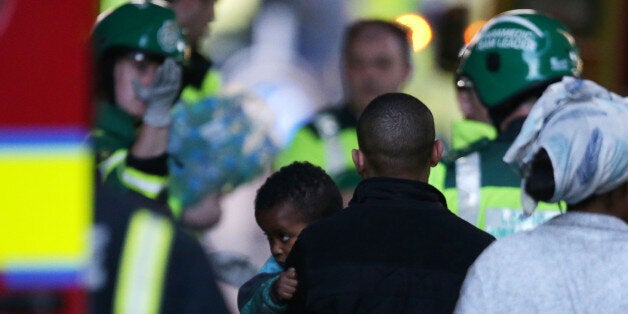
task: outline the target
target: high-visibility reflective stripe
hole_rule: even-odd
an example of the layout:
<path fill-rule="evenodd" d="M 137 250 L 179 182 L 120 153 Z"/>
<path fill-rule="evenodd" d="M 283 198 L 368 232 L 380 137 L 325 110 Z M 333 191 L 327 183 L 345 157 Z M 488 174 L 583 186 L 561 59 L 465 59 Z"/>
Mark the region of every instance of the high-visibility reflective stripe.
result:
<path fill-rule="evenodd" d="M 169 220 L 156 215 L 145 209 L 136 212 L 132 217 L 128 227 L 119 268 L 118 278 L 115 289 L 114 310 L 115 314 L 138 313 L 145 314 L 158 313 L 160 309 L 161 299 L 166 268 L 170 249 L 173 238 L 173 227 Z"/>
<path fill-rule="evenodd" d="M 167 180 L 166 177 L 157 175 L 150 175 L 133 168 L 125 167 L 120 174 L 120 181 L 128 188 L 134 190 L 148 197 L 153 199 L 157 197 L 161 191 L 165 188 Z"/>
<path fill-rule="evenodd" d="M 342 173 L 345 169 L 345 163 L 342 146 L 340 140 L 339 133 L 340 135 L 340 128 L 335 118 L 331 115 L 327 114 L 323 114 L 317 118 L 314 122 L 317 129 L 320 134 L 323 141 L 325 154 L 325 170 L 332 176 Z"/>
<path fill-rule="evenodd" d="M 476 152 L 456 160 L 456 186 L 458 194 L 458 215 L 467 221 L 477 226 L 480 207 L 481 180 L 480 157 L 479 153 Z"/>
<path fill-rule="evenodd" d="M 462 119 L 464 120 L 459 120 L 453 123 L 451 141 L 453 150 L 462 150 L 467 148 L 471 145 L 485 138 L 488 140 L 494 140 L 497 136 L 497 131 L 495 127 L 489 124 L 469 119 Z"/>
<path fill-rule="evenodd" d="M 104 181 L 110 173 L 119 165 L 125 161 L 128 151 L 124 149 L 121 149 L 114 152 L 110 157 L 103 161 L 98 165 L 101 176 Z"/>
<path fill-rule="evenodd" d="M 175 219 L 176 218 L 180 218 L 183 210 L 183 204 L 180 198 L 175 197 L 170 194 L 167 201 L 168 204 Z"/>

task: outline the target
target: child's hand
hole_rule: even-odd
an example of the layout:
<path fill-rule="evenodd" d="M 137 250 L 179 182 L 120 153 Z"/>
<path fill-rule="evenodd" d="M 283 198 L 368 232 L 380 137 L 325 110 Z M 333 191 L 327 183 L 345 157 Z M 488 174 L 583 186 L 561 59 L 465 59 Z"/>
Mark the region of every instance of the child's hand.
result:
<path fill-rule="evenodd" d="M 297 282 L 296 270 L 293 268 L 289 268 L 280 274 L 275 284 L 275 291 L 277 296 L 279 297 L 280 301 L 287 301 L 291 299 L 295 293 L 298 281 Z"/>

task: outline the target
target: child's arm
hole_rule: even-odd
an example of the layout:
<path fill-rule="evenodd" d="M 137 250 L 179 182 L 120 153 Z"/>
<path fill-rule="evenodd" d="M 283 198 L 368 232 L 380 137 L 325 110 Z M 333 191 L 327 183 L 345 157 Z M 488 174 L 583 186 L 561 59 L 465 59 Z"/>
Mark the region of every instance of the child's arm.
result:
<path fill-rule="evenodd" d="M 244 314 L 249 313 L 283 313 L 287 309 L 286 305 L 281 303 L 272 296 L 274 288 L 274 284 L 278 279 L 280 275 L 279 273 L 270 274 L 268 273 L 262 273 L 257 275 L 245 283 L 238 291 L 238 305 L 240 312 Z"/>

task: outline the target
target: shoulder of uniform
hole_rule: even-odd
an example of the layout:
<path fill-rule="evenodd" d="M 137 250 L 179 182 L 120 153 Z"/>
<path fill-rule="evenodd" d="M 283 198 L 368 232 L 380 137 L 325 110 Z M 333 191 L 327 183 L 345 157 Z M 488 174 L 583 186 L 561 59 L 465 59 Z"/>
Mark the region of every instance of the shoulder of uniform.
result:
<path fill-rule="evenodd" d="M 338 108 L 328 108 L 318 112 L 311 118 L 309 120 L 303 127 L 303 129 L 307 129 L 315 134 L 316 137 L 322 137 L 323 130 L 320 130 L 321 123 L 325 125 L 325 122 L 329 122 L 333 123 L 337 125 L 338 123 Z"/>
<path fill-rule="evenodd" d="M 441 162 L 448 166 L 454 164 L 457 159 L 467 156 L 475 152 L 478 152 L 483 150 L 491 143 L 490 139 L 486 137 L 482 137 L 482 138 L 462 148 L 452 150 L 443 155 Z"/>

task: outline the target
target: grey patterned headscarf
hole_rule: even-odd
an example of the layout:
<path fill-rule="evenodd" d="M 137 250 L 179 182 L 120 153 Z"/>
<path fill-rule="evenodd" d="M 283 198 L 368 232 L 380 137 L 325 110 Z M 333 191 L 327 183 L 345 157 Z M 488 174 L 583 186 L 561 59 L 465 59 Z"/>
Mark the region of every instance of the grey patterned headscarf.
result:
<path fill-rule="evenodd" d="M 554 167 L 555 192 L 549 202 L 565 201 L 569 204 L 575 204 L 592 195 L 602 194 L 612 190 L 628 180 L 628 98 L 622 98 L 591 81 L 565 76 L 562 81 L 549 86 L 534 106 L 524 124 L 520 134 L 504 156 L 503 160 L 518 167 L 523 175 L 522 187 L 525 185 L 530 165 L 535 154 L 542 148 L 546 150 Z M 536 207 L 536 203 L 522 189 L 522 202 L 526 213 L 530 214 Z"/>

